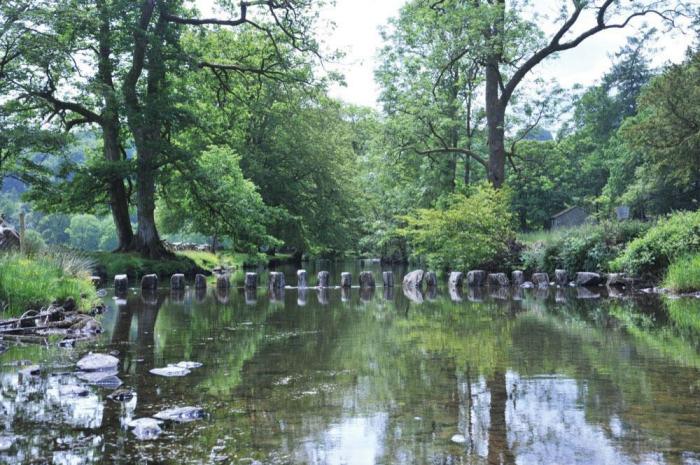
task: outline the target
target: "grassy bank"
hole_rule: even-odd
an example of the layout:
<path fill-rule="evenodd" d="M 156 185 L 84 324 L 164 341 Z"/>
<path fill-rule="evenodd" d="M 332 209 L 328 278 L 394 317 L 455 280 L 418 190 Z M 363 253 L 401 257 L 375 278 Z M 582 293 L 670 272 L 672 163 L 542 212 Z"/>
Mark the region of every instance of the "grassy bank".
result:
<path fill-rule="evenodd" d="M 144 258 L 134 253 L 123 253 L 97 252 L 90 255 L 95 261 L 97 273 L 111 279 L 118 274 L 127 274 L 130 279 L 137 279 L 146 274 L 154 273 L 163 279 L 177 273 L 183 273 L 191 278 L 198 273 L 207 273 L 217 266 L 222 266 L 234 269 L 240 269 L 253 266 L 266 265 L 270 259 L 283 259 L 287 256 L 276 256 L 270 257 L 263 254 L 251 255 L 228 251 L 220 251 L 216 253 L 205 251 L 178 251 L 172 259 L 153 260 Z"/>
<path fill-rule="evenodd" d="M 43 254 L 33 257 L 26 257 L 11 253 L 2 253 L 0 257 L 0 297 L 1 305 L 5 306 L 5 310 L 2 314 L 2 318 L 17 316 L 29 309 L 37 309 L 50 303 L 55 300 L 63 301 L 68 297 L 73 297 L 81 310 L 87 310 L 97 302 L 96 290 L 90 279 L 90 262 L 80 257 L 68 253 L 50 254 Z"/>
<path fill-rule="evenodd" d="M 687 256 L 680 259 L 671 264 L 668 269 L 664 281 L 664 286 L 675 292 L 680 293 L 700 291 L 700 253 Z"/>

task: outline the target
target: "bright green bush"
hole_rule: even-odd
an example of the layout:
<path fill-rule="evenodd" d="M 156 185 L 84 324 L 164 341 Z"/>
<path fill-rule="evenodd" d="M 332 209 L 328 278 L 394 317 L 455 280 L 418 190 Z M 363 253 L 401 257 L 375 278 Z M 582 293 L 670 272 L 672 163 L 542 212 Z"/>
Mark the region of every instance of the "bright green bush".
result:
<path fill-rule="evenodd" d="M 686 256 L 673 262 L 668 269 L 664 281 L 664 286 L 676 292 L 683 292 L 700 291 L 700 252 L 692 255 Z"/>
<path fill-rule="evenodd" d="M 483 184 L 475 188 L 470 195 L 454 194 L 445 199 L 437 209 L 418 209 L 410 215 L 402 217 L 406 225 L 397 232 L 408 240 L 413 256 L 423 258 L 431 268 L 440 270 L 453 269 L 468 269 L 499 261 L 508 255 L 510 245 L 514 242 L 515 236 L 507 191 L 495 189 L 488 185 Z M 504 269 L 511 265 L 505 264 Z"/>
<path fill-rule="evenodd" d="M 23 256 L 13 253 L 0 254 L 0 300 L 7 308 L 2 317 L 18 316 L 28 309 L 36 309 L 49 304 L 55 300 L 63 300 L 69 297 L 73 297 L 81 309 L 87 309 L 97 301 L 96 291 L 90 279 L 90 270 L 84 266 L 87 262 L 77 257 L 71 258 L 65 253 L 55 255 L 49 254 L 40 254 L 33 257 Z"/>
<path fill-rule="evenodd" d="M 628 243 L 635 238 L 640 236 L 648 229 L 649 225 L 638 221 L 626 221 L 624 222 L 605 222 L 593 225 L 585 225 L 580 227 L 553 231 L 548 235 L 538 234 L 534 242 L 527 243 L 521 255 L 523 267 L 529 271 L 545 271 L 550 273 L 557 269 L 564 269 L 571 273 L 582 271 L 608 271 L 610 267 L 610 262 L 615 259 Z"/>
<path fill-rule="evenodd" d="M 642 236 L 631 242 L 622 253 L 610 266 L 615 270 L 624 271 L 635 276 L 652 277 L 660 277 L 670 264 L 675 260 L 687 254 L 700 252 L 700 211 L 676 213 L 660 220 Z"/>

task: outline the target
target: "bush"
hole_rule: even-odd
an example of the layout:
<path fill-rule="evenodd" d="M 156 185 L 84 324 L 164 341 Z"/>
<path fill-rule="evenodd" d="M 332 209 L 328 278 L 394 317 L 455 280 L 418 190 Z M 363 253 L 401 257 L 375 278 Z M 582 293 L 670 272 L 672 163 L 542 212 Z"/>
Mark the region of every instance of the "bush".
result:
<path fill-rule="evenodd" d="M 470 195 L 454 194 L 445 199 L 439 207 L 434 209 L 418 209 L 413 214 L 402 217 L 406 224 L 398 233 L 407 239 L 413 255 L 424 258 L 429 266 L 439 270 L 454 269 L 464 270 L 507 259 L 512 244 L 515 238 L 507 191 L 497 190 L 485 183 L 476 187 Z M 506 263 L 504 268 L 511 265 Z"/>
<path fill-rule="evenodd" d="M 78 260 L 73 261 L 69 260 L 66 253 L 56 255 L 46 253 L 31 257 L 13 253 L 0 254 L 0 300 L 7 306 L 9 313 L 2 317 L 17 316 L 29 309 L 37 309 L 50 303 L 55 300 L 64 300 L 68 297 L 74 297 L 80 309 L 86 310 L 97 301 L 96 291 L 90 279 L 90 269 L 77 268 Z"/>
<path fill-rule="evenodd" d="M 669 267 L 664 280 L 664 286 L 676 292 L 683 292 L 700 291 L 700 253 L 687 256 L 673 262 Z"/>
<path fill-rule="evenodd" d="M 615 259 L 624 248 L 626 244 L 643 234 L 648 228 L 648 224 L 637 221 L 626 221 L 624 222 L 605 222 L 594 225 L 587 225 L 576 228 L 552 231 L 549 235 L 538 234 L 535 241 L 527 244 L 521 255 L 523 267 L 529 271 L 545 271 L 551 273 L 556 269 L 564 269 L 571 273 L 582 271 L 608 271 L 610 267 L 610 262 Z"/>
<path fill-rule="evenodd" d="M 632 275 L 653 278 L 661 277 L 664 272 L 673 261 L 685 255 L 700 252 L 700 211 L 676 213 L 660 220 L 642 236 L 631 242 L 622 253 L 610 266 L 615 270 L 624 271 Z"/>

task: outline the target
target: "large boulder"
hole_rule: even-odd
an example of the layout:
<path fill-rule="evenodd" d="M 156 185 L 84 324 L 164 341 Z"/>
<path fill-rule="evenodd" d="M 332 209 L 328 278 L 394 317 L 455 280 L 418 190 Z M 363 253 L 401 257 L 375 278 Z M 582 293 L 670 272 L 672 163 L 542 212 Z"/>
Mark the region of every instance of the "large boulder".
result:
<path fill-rule="evenodd" d="M 575 282 L 577 286 L 581 287 L 585 287 L 596 286 L 602 283 L 603 280 L 600 274 L 592 272 L 577 272 L 576 275 Z"/>
<path fill-rule="evenodd" d="M 467 283 L 469 287 L 480 287 L 486 284 L 487 273 L 482 270 L 472 270 L 467 273 Z"/>
<path fill-rule="evenodd" d="M 511 281 L 514 286 L 518 286 L 522 285 L 525 281 L 524 272 L 519 270 L 516 270 L 511 273 Z"/>
<path fill-rule="evenodd" d="M 425 274 L 424 270 L 414 270 L 405 275 L 403 279 L 403 287 L 409 288 L 418 289 L 422 288 Z M 420 300 L 422 301 L 422 297 Z"/>
<path fill-rule="evenodd" d="M 556 269 L 555 272 L 555 284 L 559 286 L 567 286 L 569 281 L 568 274 L 567 270 L 561 269 Z"/>
<path fill-rule="evenodd" d="M 392 271 L 385 271 L 382 273 L 383 285 L 383 286 L 387 288 L 395 286 L 394 285 L 394 275 Z"/>
<path fill-rule="evenodd" d="M 464 277 L 463 273 L 454 271 L 450 273 L 448 281 L 448 286 L 450 289 L 454 289 L 459 288 L 463 285 Z"/>
<path fill-rule="evenodd" d="M 532 282 L 536 288 L 545 288 L 549 286 L 550 280 L 549 282 L 549 277 L 547 273 L 533 273 L 532 278 Z"/>
<path fill-rule="evenodd" d="M 341 275 L 341 280 L 340 284 L 342 288 L 350 288 L 352 284 L 352 274 L 348 272 L 342 272 Z"/>
<path fill-rule="evenodd" d="M 376 285 L 373 273 L 370 271 L 362 271 L 359 276 L 359 282 L 360 288 L 364 289 L 375 288 Z"/>
<path fill-rule="evenodd" d="M 508 278 L 505 273 L 489 273 L 487 279 L 487 283 L 488 281 L 489 286 L 496 287 L 506 287 L 510 285 L 510 282 Z"/>
<path fill-rule="evenodd" d="M 320 271 L 317 275 L 317 286 L 320 288 L 325 288 L 329 287 L 330 279 L 330 275 L 328 271 Z"/>
<path fill-rule="evenodd" d="M 141 284 L 141 290 L 156 290 L 158 287 L 158 276 L 155 274 L 147 274 L 142 277 Z"/>

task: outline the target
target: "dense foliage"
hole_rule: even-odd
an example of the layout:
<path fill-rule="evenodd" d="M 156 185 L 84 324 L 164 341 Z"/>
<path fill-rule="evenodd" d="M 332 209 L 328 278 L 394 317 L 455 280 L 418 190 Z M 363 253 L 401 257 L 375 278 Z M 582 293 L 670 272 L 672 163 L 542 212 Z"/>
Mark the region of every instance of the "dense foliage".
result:
<path fill-rule="evenodd" d="M 429 266 L 439 270 L 453 269 L 458 270 L 466 270 L 484 265 L 499 258 L 507 258 L 509 247 L 515 237 L 509 205 L 508 192 L 482 184 L 475 187 L 468 194 L 456 193 L 440 200 L 436 209 L 418 209 L 413 213 L 402 218 L 407 224 L 397 232 L 406 237 L 415 256 L 424 258 Z"/>
<path fill-rule="evenodd" d="M 618 258 L 610 265 L 615 269 L 622 270 L 637 276 L 660 276 L 673 261 L 689 253 L 700 252 L 700 211 L 677 213 L 661 219 L 642 236 L 632 241 Z"/>

